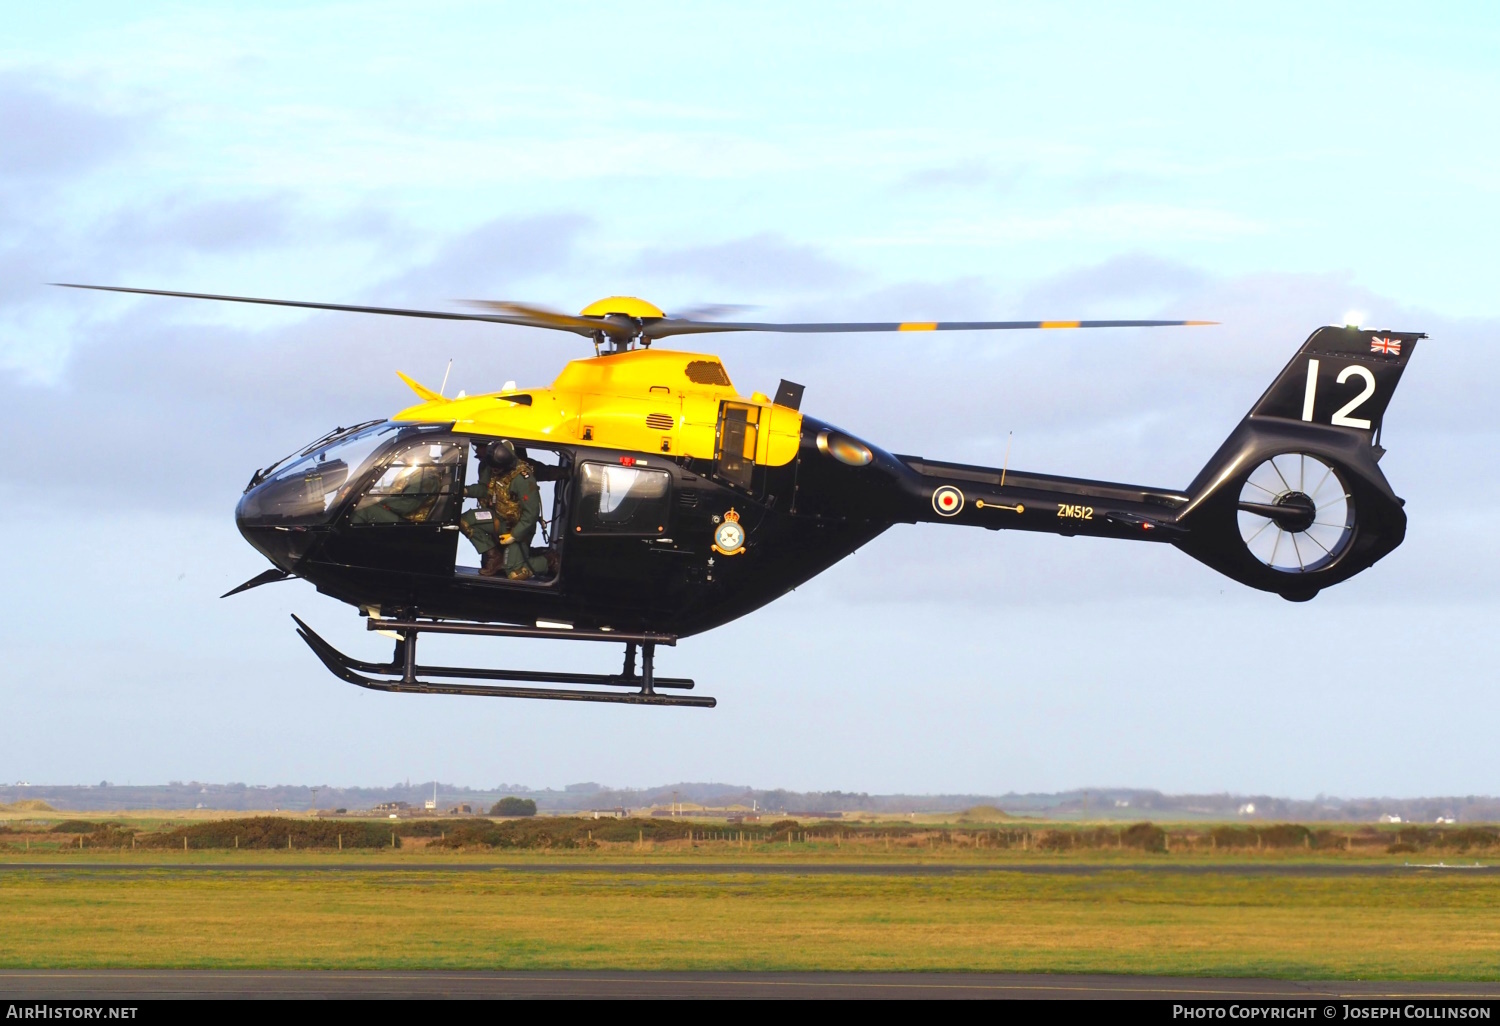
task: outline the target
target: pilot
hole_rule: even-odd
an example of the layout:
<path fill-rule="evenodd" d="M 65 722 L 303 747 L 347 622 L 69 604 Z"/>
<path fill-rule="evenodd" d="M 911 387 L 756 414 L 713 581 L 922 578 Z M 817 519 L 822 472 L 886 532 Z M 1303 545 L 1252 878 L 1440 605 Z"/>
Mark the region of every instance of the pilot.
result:
<path fill-rule="evenodd" d="M 482 463 L 477 484 L 466 487 L 464 496 L 479 499 L 479 507 L 462 514 L 460 526 L 481 557 L 481 576 L 497 576 L 503 573 L 510 580 L 527 580 L 550 569 L 546 556 L 531 556 L 530 546 L 541 510 L 540 495 L 531 464 L 517 458 L 514 443 L 501 439 L 489 444 L 482 452 Z"/>
<path fill-rule="evenodd" d="M 443 487 L 436 467 L 417 465 L 397 465 L 388 470 L 366 496 L 362 497 L 352 518 L 352 523 L 363 524 L 426 523 L 443 497 Z"/>

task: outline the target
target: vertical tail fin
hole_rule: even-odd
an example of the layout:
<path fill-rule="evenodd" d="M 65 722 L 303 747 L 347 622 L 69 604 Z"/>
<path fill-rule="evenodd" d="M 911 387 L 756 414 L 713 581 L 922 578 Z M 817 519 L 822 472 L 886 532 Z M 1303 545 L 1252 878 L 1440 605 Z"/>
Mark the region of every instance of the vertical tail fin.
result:
<path fill-rule="evenodd" d="M 1315 331 L 1251 410 L 1249 418 L 1274 418 L 1367 432 L 1372 441 L 1377 441 L 1384 414 L 1417 343 L 1426 334 L 1324 327 Z"/>
<path fill-rule="evenodd" d="M 1386 409 L 1421 334 L 1326 327 L 1314 332 L 1189 487 L 1190 502 L 1177 519 L 1188 531 L 1176 544 L 1196 558 L 1240 582 L 1296 600 L 1311 599 L 1321 588 L 1349 579 L 1400 545 L 1407 522 L 1401 504 L 1376 464 L 1385 451 L 1378 443 Z"/>

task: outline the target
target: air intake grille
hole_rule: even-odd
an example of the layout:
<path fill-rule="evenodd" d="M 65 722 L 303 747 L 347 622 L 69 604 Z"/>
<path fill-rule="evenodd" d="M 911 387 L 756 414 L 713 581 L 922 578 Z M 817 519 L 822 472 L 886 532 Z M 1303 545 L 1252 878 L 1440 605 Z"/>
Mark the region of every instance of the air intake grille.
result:
<path fill-rule="evenodd" d="M 698 506 L 699 500 L 699 493 L 695 490 L 689 489 L 685 489 L 678 492 L 678 505 L 683 508 L 694 508 Z"/>
<path fill-rule="evenodd" d="M 731 384 L 721 363 L 714 361 L 699 360 L 690 362 L 686 365 L 685 372 L 690 381 L 700 384 L 727 386 Z"/>
<path fill-rule="evenodd" d="M 674 424 L 673 418 L 669 415 L 661 413 L 654 413 L 646 415 L 646 423 L 649 428 L 660 431 L 667 431 L 671 430 Z"/>

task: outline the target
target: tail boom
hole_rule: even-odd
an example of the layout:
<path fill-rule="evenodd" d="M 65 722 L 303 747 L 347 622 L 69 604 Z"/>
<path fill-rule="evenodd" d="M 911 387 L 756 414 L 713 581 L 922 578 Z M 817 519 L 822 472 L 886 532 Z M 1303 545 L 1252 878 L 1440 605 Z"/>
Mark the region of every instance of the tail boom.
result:
<path fill-rule="evenodd" d="M 1379 445 L 1385 411 L 1421 334 L 1328 327 L 1316 330 L 1186 490 L 1181 491 L 1028 473 L 897 456 L 907 520 L 1104 537 L 1170 542 L 1205 564 L 1243 584 L 1300 602 L 1361 572 L 1402 544 L 1407 527 L 1403 504 L 1377 466 L 1385 450 Z"/>
<path fill-rule="evenodd" d="M 1190 496 L 1173 490 L 935 461 L 911 456 L 896 457 L 909 473 L 904 482 L 909 522 L 953 523 L 999 530 L 1007 529 L 1140 540 L 1170 541 L 1181 531 L 1176 522 L 1178 511 L 1188 505 Z"/>

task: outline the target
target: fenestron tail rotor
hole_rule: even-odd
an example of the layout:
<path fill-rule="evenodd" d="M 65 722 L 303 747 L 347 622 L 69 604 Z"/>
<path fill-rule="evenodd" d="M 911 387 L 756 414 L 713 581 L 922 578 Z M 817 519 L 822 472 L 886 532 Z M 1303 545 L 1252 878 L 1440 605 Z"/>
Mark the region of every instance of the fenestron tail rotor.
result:
<path fill-rule="evenodd" d="M 1347 547 L 1353 536 L 1356 513 L 1349 490 L 1336 468 L 1321 458 L 1303 453 L 1285 453 L 1266 460 L 1253 470 L 1242 487 L 1238 503 L 1238 520 L 1241 537 L 1251 554 L 1265 566 L 1283 573 L 1298 574 L 1318 571 L 1334 562 Z"/>
<path fill-rule="evenodd" d="M 55 283 L 64 287 L 101 291 L 433 319 L 484 322 L 566 331 L 591 338 L 597 346 L 608 342 L 612 351 L 619 351 L 677 335 L 742 332 L 814 334 L 1166 327 L 1212 325 L 1218 322 L 1201 320 L 1065 320 L 842 322 L 738 322 L 670 316 L 650 303 L 633 297 L 612 297 L 592 303 L 576 316 L 518 302 L 481 300 L 467 302 L 488 312 L 469 313 L 262 298 L 113 286 Z M 728 312 L 736 308 L 721 306 L 713 310 Z"/>

